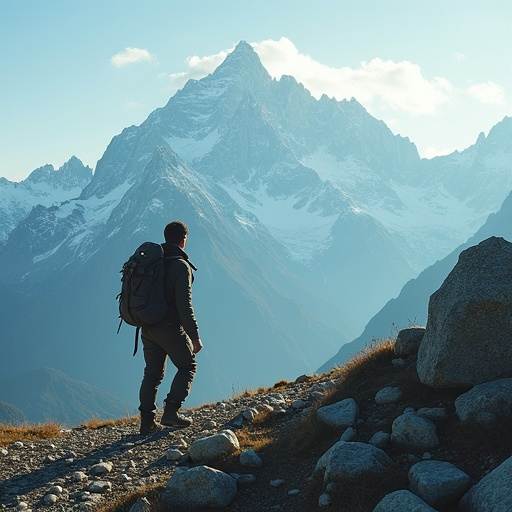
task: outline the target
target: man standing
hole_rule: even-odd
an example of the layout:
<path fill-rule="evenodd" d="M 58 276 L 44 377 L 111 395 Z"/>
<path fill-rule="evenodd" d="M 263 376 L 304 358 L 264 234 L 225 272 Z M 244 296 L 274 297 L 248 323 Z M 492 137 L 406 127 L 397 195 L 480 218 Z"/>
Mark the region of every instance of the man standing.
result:
<path fill-rule="evenodd" d="M 181 428 L 192 424 L 192 420 L 177 413 L 189 393 L 196 371 L 195 354 L 199 352 L 203 346 L 200 337 L 192 303 L 192 288 L 193 276 L 191 266 L 195 270 L 184 250 L 187 241 L 188 229 L 183 222 L 175 221 L 168 224 L 164 230 L 165 241 L 162 245 L 164 252 L 164 276 L 165 296 L 169 308 L 167 317 L 159 323 L 142 328 L 142 338 L 145 363 L 144 375 L 140 389 L 140 404 L 139 408 L 141 416 L 140 433 L 145 434 L 155 431 L 160 427 L 155 420 L 157 390 L 163 379 L 168 355 L 177 370 L 165 402 L 164 411 L 160 423 L 165 426 Z"/>

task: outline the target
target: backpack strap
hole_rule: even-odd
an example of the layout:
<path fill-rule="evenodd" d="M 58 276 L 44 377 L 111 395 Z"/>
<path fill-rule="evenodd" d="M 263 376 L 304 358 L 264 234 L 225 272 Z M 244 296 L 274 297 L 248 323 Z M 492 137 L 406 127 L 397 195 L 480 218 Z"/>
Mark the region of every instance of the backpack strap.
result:
<path fill-rule="evenodd" d="M 134 348 L 133 356 L 135 356 L 137 352 L 138 348 L 138 340 L 141 327 L 136 327 L 135 337 Z"/>
<path fill-rule="evenodd" d="M 182 259 L 183 260 L 195 271 L 199 270 L 195 267 L 195 265 L 194 264 L 184 257 L 180 255 L 174 255 L 170 256 L 164 256 L 164 260 Z"/>

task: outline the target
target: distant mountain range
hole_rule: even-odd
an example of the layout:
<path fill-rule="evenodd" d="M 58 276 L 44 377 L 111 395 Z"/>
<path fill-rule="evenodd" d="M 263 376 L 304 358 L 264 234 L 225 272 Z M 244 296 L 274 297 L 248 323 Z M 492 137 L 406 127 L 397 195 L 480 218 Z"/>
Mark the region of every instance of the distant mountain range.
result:
<path fill-rule="evenodd" d="M 136 411 L 129 408 L 126 403 L 107 393 L 89 384 L 72 379 L 61 371 L 49 368 L 42 368 L 13 378 L 0 380 L 0 422 L 17 426 L 24 423 L 43 423 L 52 421 L 69 426 L 74 426 L 94 418 L 108 418 L 113 419 L 130 416 Z"/>
<path fill-rule="evenodd" d="M 292 76 L 273 81 L 249 44 L 241 42 L 215 72 L 201 80 L 192 80 L 141 125 L 129 127 L 113 138 L 93 173 L 74 157 L 58 171 L 43 166 L 19 184 L 0 179 L 0 216 L 10 220 L 0 244 L 0 317 L 5 335 L 0 343 L 0 371 L 9 378 L 44 366 L 56 368 L 135 404 L 143 366 L 141 359 L 130 357 L 134 331 L 125 325 L 117 337 L 117 303 L 121 265 L 143 240 L 162 241 L 162 229 L 171 219 L 182 219 L 191 227 L 187 250 L 198 269 L 193 296 L 205 349 L 198 357 L 199 370 L 188 405 L 220 399 L 240 391 L 314 371 L 363 330 L 366 323 L 411 279 L 462 244 L 479 229 L 490 213 L 497 211 L 512 188 L 512 119 L 506 118 L 466 151 L 423 161 L 409 139 L 393 135 L 384 123 L 370 116 L 356 100 L 338 102 L 325 96 L 316 101 Z M 35 184 L 49 193 L 37 201 Z"/>

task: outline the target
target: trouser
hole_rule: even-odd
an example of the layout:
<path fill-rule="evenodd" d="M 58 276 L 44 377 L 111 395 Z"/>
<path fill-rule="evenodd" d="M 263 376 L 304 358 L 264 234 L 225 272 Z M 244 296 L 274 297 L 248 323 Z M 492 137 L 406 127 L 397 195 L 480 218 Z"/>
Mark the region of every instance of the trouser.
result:
<path fill-rule="evenodd" d="M 157 392 L 164 376 L 168 356 L 177 370 L 172 382 L 169 392 L 165 400 L 166 406 L 172 403 L 175 408 L 180 407 L 188 395 L 196 372 L 196 362 L 191 341 L 184 331 L 180 330 L 165 336 L 159 336 L 150 340 L 142 334 L 143 349 L 145 364 L 144 374 L 139 393 L 140 403 L 139 409 L 142 415 L 154 415 L 157 409 Z"/>

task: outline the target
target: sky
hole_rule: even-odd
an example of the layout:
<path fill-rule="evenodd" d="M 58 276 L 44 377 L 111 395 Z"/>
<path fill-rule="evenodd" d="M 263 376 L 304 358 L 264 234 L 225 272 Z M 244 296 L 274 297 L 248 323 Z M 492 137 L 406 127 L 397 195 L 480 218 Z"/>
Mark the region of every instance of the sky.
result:
<path fill-rule="evenodd" d="M 191 78 L 198 79 L 212 72 L 241 39 L 252 45 L 271 76 L 292 75 L 317 98 L 324 94 L 339 100 L 355 97 L 373 116 L 384 121 L 391 130 L 415 143 L 421 156 L 427 158 L 471 147 L 481 132 L 486 135 L 493 126 L 512 113 L 512 1 L 506 0 L 241 0 L 85 0 L 0 0 L 0 41 L 3 55 L 0 61 L 0 176 L 18 182 L 42 165 L 51 164 L 57 169 L 73 155 L 94 169 L 112 138 L 126 127 L 141 124 L 153 110 L 163 106 Z"/>

